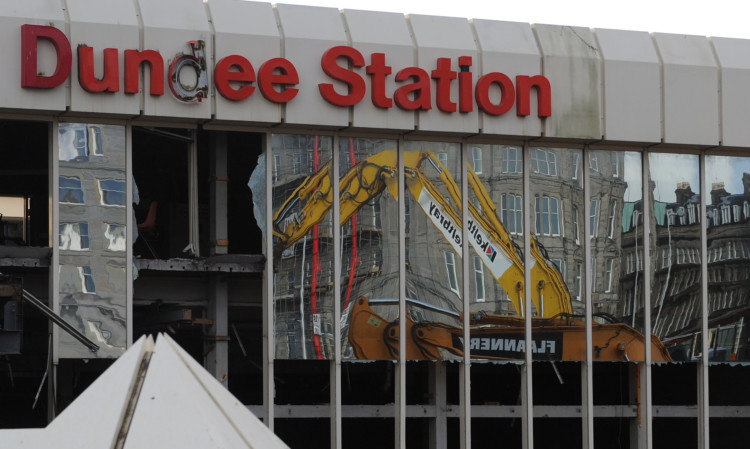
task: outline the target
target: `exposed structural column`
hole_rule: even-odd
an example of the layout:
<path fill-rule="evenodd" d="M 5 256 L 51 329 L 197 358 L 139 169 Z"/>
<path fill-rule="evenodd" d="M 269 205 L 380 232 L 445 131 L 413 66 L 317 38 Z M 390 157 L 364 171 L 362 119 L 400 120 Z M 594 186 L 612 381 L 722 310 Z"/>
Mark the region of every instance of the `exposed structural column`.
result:
<path fill-rule="evenodd" d="M 204 350 L 206 367 L 223 386 L 228 387 L 228 298 L 229 294 L 226 276 L 220 273 L 211 273 L 209 286 L 208 317 L 213 323 L 206 329 Z M 227 199 L 227 132 L 213 132 L 210 138 L 210 180 L 209 184 L 210 204 L 210 239 L 211 245 L 210 252 L 211 256 L 227 254 L 228 250 Z"/>
<path fill-rule="evenodd" d="M 434 361 L 429 364 L 428 375 L 429 391 L 431 395 L 429 403 L 435 406 L 435 419 L 430 419 L 429 426 L 429 442 L 428 447 L 434 449 L 447 449 L 447 414 L 446 375 L 446 367 L 442 361 Z"/>
<path fill-rule="evenodd" d="M 216 132 L 210 133 L 210 172 L 209 193 L 211 202 L 210 211 L 210 226 L 209 230 L 210 248 L 210 255 L 220 255 L 228 253 L 228 201 L 227 186 L 229 179 L 227 173 L 227 132 Z"/>

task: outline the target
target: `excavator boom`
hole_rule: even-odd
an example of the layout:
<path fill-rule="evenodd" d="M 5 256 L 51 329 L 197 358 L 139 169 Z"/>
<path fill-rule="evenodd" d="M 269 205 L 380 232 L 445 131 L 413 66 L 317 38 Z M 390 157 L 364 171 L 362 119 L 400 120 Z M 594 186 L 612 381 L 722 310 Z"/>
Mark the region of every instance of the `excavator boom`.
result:
<path fill-rule="evenodd" d="M 523 258 L 517 246 L 498 217 L 495 204 L 470 165 L 467 170 L 469 184 L 478 201 L 478 206 L 469 202 L 468 236 L 471 247 L 504 290 L 519 315 L 523 316 L 524 270 Z M 403 151 L 405 187 L 459 256 L 463 254 L 461 210 L 461 189 L 437 157 L 430 151 Z M 332 164 L 328 162 L 321 170 L 305 179 L 274 216 L 274 232 L 282 248 L 287 248 L 307 234 L 313 226 L 323 220 L 333 201 L 331 173 Z M 343 175 L 339 181 L 340 199 L 340 225 L 344 224 L 364 205 L 387 189 L 394 198 L 398 198 L 397 155 L 396 150 L 384 150 L 356 164 Z M 532 237 L 530 252 L 534 260 L 531 268 L 532 300 L 538 315 L 547 317 L 572 312 L 570 295 L 558 270 L 540 251 L 538 242 Z M 425 163 L 430 165 L 444 186 L 444 194 L 425 174 Z"/>
<path fill-rule="evenodd" d="M 522 317 L 479 313 L 472 315 L 469 346 L 471 358 L 503 360 L 524 360 L 526 351 L 524 327 L 525 321 Z M 564 361 L 586 361 L 586 322 L 569 314 L 551 318 L 531 317 L 532 337 L 530 350 L 533 360 Z M 357 358 L 373 360 L 398 358 L 399 334 L 398 318 L 390 323 L 373 310 L 369 299 L 361 297 L 353 304 L 348 339 Z M 412 360 L 442 360 L 449 354 L 460 357 L 464 356 L 465 345 L 463 331 L 460 327 L 441 322 L 427 321 L 416 322 L 407 316 L 406 323 L 406 358 Z M 620 361 L 645 360 L 645 348 L 646 340 L 643 334 L 623 323 L 592 323 L 592 355 L 594 361 Z M 670 355 L 658 337 L 651 335 L 650 342 L 653 361 L 672 361 Z M 373 300 L 372 305 L 379 306 L 393 304 L 398 302 Z M 446 314 L 460 320 L 460 315 L 446 310 Z M 422 307 L 419 302 L 407 300 L 408 305 Z"/>
<path fill-rule="evenodd" d="M 492 359 L 523 359 L 525 350 L 532 350 L 534 360 L 586 360 L 586 323 L 573 315 L 570 294 L 557 267 L 549 261 L 543 249 L 532 235 L 530 242 L 531 266 L 524 268 L 523 255 L 498 217 L 495 204 L 472 168 L 467 166 L 468 183 L 477 201 L 468 202 L 467 232 L 471 248 L 503 288 L 517 312 L 517 316 L 478 313 L 472 315 L 469 346 L 471 356 Z M 461 190 L 446 168 L 434 154 L 428 151 L 403 151 L 405 190 L 409 192 L 432 223 L 459 256 L 463 254 L 462 201 Z M 301 183 L 273 217 L 274 233 L 281 248 L 287 248 L 303 237 L 318 223 L 324 219 L 334 200 L 332 164 L 328 163 Z M 398 152 L 386 149 L 356 164 L 339 179 L 340 225 L 345 224 L 363 206 L 385 191 L 398 200 Z M 389 322 L 373 311 L 367 298 L 361 297 L 351 305 L 348 336 L 356 357 L 364 359 L 392 359 L 398 356 L 399 320 Z M 440 359 L 449 354 L 463 356 L 465 346 L 463 329 L 445 322 L 427 321 L 416 322 L 407 317 L 406 356 L 410 359 Z M 644 360 L 646 338 L 632 327 L 619 323 L 604 324 L 592 323 L 594 360 Z M 525 348 L 523 299 L 526 268 L 530 269 L 531 299 L 537 314 L 531 318 L 533 333 L 531 348 Z M 654 361 L 671 360 L 658 338 L 652 336 L 650 342 Z M 409 299 L 410 305 L 435 309 L 435 307 Z M 462 315 L 440 309 L 439 311 L 460 320 Z M 440 179 L 441 189 L 432 181 Z"/>

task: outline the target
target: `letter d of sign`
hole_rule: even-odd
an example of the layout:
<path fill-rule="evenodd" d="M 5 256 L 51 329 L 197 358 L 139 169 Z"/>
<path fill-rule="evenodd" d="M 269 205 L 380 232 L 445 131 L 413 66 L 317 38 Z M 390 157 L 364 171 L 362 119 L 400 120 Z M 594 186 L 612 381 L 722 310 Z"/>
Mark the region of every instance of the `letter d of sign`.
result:
<path fill-rule="evenodd" d="M 52 26 L 30 25 L 22 25 L 21 30 L 21 67 L 22 71 L 21 82 L 22 87 L 45 88 L 54 88 L 64 83 L 70 73 L 72 61 L 72 54 L 69 41 L 62 31 Z M 38 43 L 41 38 L 52 43 L 57 54 L 57 62 L 54 74 L 47 76 L 39 73 L 37 57 Z"/>
<path fill-rule="evenodd" d="M 168 79 L 170 88 L 175 97 L 184 102 L 199 102 L 208 97 L 208 81 L 205 56 L 205 41 L 189 41 L 193 54 L 191 55 L 184 54 L 174 59 L 170 65 Z M 190 75 L 183 77 L 182 73 L 183 69 L 190 67 L 194 72 L 194 78 Z"/>

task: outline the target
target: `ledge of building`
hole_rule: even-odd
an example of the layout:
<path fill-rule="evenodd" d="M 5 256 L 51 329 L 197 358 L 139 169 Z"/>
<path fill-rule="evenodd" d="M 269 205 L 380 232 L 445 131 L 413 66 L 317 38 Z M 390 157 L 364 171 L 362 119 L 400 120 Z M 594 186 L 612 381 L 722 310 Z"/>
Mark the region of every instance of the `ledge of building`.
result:
<path fill-rule="evenodd" d="M 265 257 L 262 255 L 219 255 L 205 258 L 185 259 L 180 258 L 170 259 L 137 259 L 138 270 L 165 271 L 204 272 L 252 273 L 262 273 L 265 267 Z"/>
<path fill-rule="evenodd" d="M 0 245 L 0 266 L 13 267 L 49 267 L 52 249 L 48 247 L 38 247 L 20 246 Z"/>

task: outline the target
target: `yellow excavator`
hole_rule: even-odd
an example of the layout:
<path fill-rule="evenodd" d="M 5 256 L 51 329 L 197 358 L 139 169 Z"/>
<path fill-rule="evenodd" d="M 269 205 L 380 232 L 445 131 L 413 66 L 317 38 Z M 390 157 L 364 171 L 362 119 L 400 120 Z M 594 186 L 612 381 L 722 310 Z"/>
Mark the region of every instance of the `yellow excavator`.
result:
<path fill-rule="evenodd" d="M 497 215 L 496 207 L 474 170 L 467 166 L 468 183 L 476 198 L 476 204 L 468 202 L 468 234 L 470 246 L 507 294 L 516 311 L 516 316 L 477 312 L 470 315 L 470 355 L 477 358 L 513 360 L 522 359 L 528 348 L 534 360 L 586 360 L 585 320 L 573 313 L 570 294 L 561 274 L 532 235 L 530 250 L 533 259 L 531 268 L 532 302 L 537 314 L 532 317 L 532 339 L 530 348 L 525 347 L 524 330 L 524 295 L 525 269 L 522 254 Z M 414 198 L 432 223 L 445 237 L 459 256 L 463 251 L 462 221 L 457 211 L 461 209 L 461 190 L 440 160 L 431 151 L 403 151 L 405 188 Z M 273 231 L 277 239 L 277 251 L 287 248 L 306 235 L 330 210 L 334 196 L 331 162 L 303 182 L 278 209 L 273 218 Z M 339 179 L 340 225 L 345 225 L 358 210 L 387 188 L 393 198 L 398 198 L 398 153 L 394 150 L 384 150 L 354 165 Z M 389 322 L 373 310 L 371 306 L 394 305 L 397 301 L 359 297 L 351 307 L 348 337 L 355 356 L 361 359 L 393 359 L 398 357 L 398 319 Z M 437 321 L 415 321 L 406 313 L 407 359 L 442 359 L 449 353 L 461 357 L 464 352 L 463 330 L 459 326 Z M 615 361 L 644 360 L 646 338 L 627 324 L 612 322 L 596 323 L 592 324 L 594 359 Z M 407 299 L 407 305 L 431 310 L 461 322 L 461 314 L 413 299 Z M 669 354 L 659 339 L 652 335 L 650 341 L 653 361 L 671 361 Z M 425 174 L 425 164 L 430 164 L 448 195 L 443 194 Z"/>

